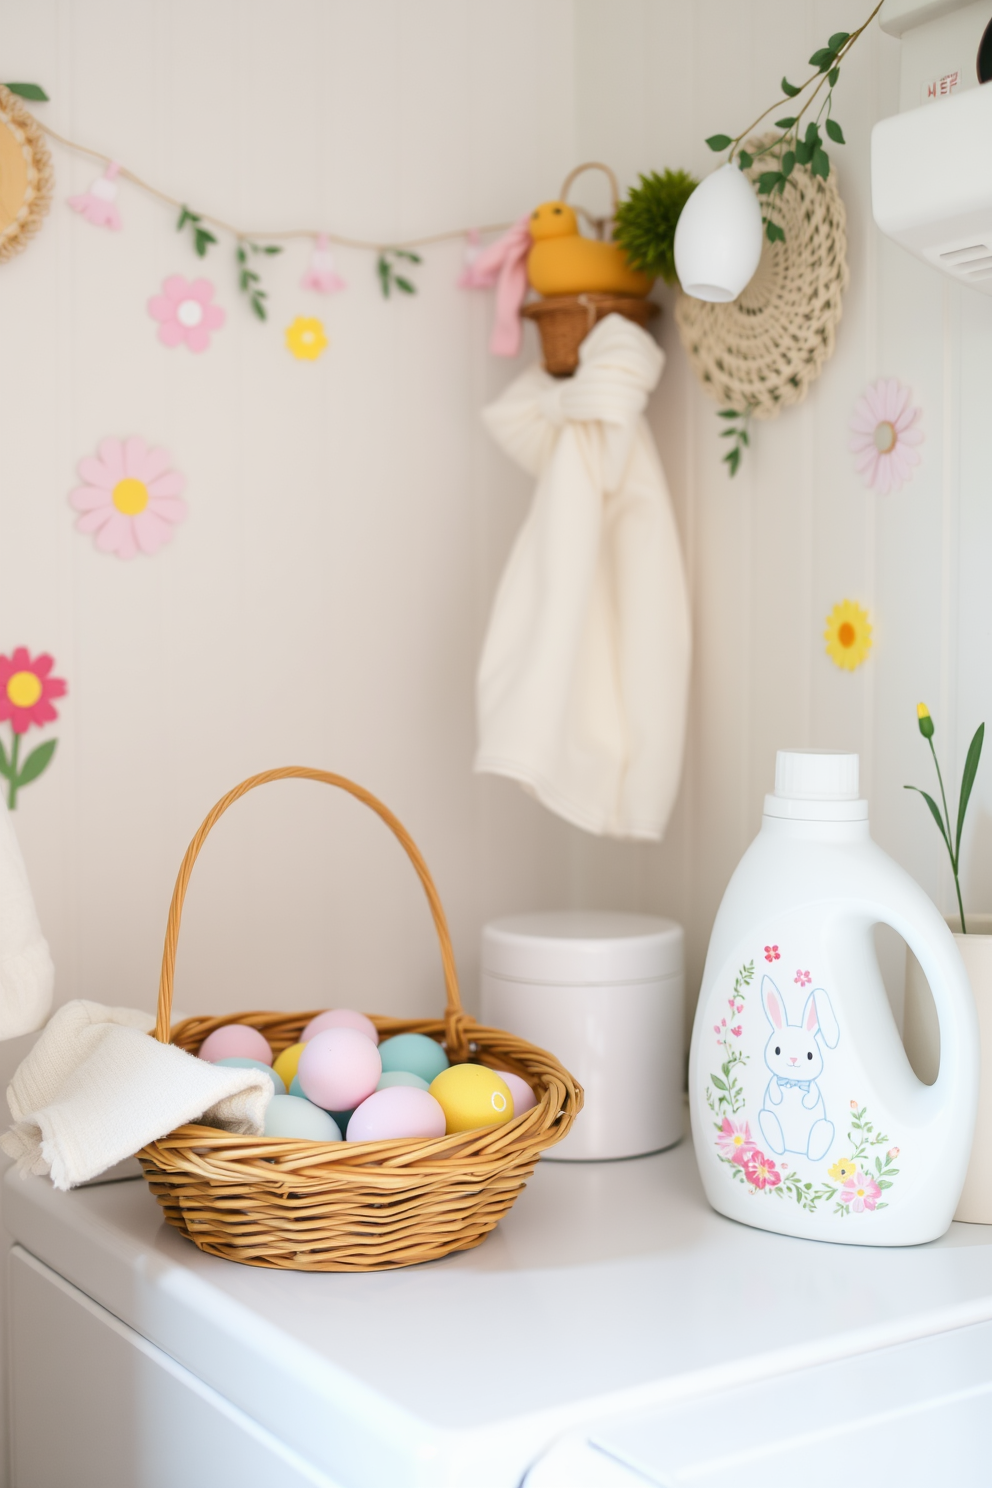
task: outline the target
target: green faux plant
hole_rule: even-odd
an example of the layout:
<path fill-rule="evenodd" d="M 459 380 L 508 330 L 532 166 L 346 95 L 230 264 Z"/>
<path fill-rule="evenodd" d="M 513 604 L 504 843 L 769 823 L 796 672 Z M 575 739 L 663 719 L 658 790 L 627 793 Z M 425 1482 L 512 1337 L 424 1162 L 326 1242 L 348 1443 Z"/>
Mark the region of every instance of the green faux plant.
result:
<path fill-rule="evenodd" d="M 918 787 L 907 785 L 905 789 L 918 791 L 923 797 L 940 832 L 949 855 L 958 902 L 962 933 L 967 933 L 959 877 L 961 837 L 967 808 L 979 765 L 984 737 L 984 723 L 980 724 L 969 746 L 962 777 L 957 815 L 956 830 L 952 831 L 949 811 L 942 776 L 933 741 L 934 725 L 927 706 L 921 702 L 917 707 L 918 725 L 921 734 L 929 743 L 938 779 L 943 812 L 929 794 Z"/>
<path fill-rule="evenodd" d="M 699 182 L 684 170 L 666 170 L 660 175 L 656 172 L 640 176 L 640 185 L 633 187 L 616 211 L 613 234 L 614 241 L 622 247 L 632 267 L 651 276 L 660 277 L 669 285 L 677 282 L 674 258 L 674 240 L 677 221 L 689 197 Z"/>

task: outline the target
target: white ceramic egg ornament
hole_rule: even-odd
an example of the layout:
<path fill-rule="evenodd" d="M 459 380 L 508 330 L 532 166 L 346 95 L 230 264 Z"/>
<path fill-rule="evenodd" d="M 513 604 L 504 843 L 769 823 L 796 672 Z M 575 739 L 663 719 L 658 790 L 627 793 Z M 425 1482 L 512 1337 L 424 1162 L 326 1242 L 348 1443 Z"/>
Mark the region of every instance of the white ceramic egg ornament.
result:
<path fill-rule="evenodd" d="M 686 294 L 705 301 L 724 303 L 735 300 L 755 274 L 761 256 L 763 236 L 761 208 L 753 187 L 736 164 L 726 164 L 702 181 L 689 198 L 678 220 L 674 243 L 675 266 L 681 286 Z"/>

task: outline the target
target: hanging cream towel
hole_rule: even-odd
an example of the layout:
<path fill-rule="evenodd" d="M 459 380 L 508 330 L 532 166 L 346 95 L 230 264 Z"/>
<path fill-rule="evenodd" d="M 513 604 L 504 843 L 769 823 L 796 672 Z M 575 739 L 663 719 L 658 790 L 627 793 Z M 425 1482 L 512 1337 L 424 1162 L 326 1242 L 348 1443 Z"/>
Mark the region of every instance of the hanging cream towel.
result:
<path fill-rule="evenodd" d="M 494 438 L 516 462 L 539 479 L 536 494 L 499 586 L 480 664 L 477 686 L 479 738 L 475 769 L 515 778 L 553 812 L 592 833 L 655 841 L 662 836 L 677 792 L 683 756 L 690 660 L 690 621 L 682 554 L 664 474 L 642 411 L 664 365 L 663 353 L 647 333 L 623 317 L 610 314 L 595 327 L 580 347 L 578 372 L 569 380 L 555 379 L 537 367 L 526 372 L 482 415 Z"/>
<path fill-rule="evenodd" d="M 155 1021 L 153 1014 L 77 1000 L 60 1007 L 14 1076 L 6 1096 L 15 1125 L 0 1138 L 0 1145 L 25 1173 L 50 1174 L 55 1188 L 68 1189 L 94 1177 L 180 1125 L 196 1120 L 237 1134 L 261 1135 L 274 1084 L 264 1071 L 215 1065 L 147 1036 Z"/>
<path fill-rule="evenodd" d="M 50 1013 L 54 983 L 54 969 L 48 946 L 40 927 L 23 859 L 8 808 L 0 795 L 0 1040 L 11 1039 L 41 1028 Z"/>

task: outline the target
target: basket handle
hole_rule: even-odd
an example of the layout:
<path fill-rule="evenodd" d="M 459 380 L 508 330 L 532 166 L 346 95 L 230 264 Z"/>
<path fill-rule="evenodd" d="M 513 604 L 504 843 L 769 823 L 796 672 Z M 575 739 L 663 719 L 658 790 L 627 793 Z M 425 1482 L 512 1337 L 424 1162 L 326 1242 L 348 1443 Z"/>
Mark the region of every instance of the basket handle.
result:
<path fill-rule="evenodd" d="M 346 777 L 308 767 L 292 766 L 266 771 L 247 778 L 222 797 L 207 815 L 188 846 L 177 877 L 168 916 L 159 986 L 157 1020 L 153 1036 L 160 1042 L 169 1043 L 176 955 L 183 905 L 193 866 L 208 835 L 221 816 L 241 797 L 258 786 L 280 779 L 299 778 L 314 780 L 342 789 L 366 805 L 382 819 L 402 845 L 419 877 L 428 900 L 439 942 L 447 996 L 445 1019 L 448 1050 L 457 1059 L 467 1056 L 467 1040 L 464 1030 L 466 1019 L 461 1002 L 450 932 L 437 890 L 423 857 L 410 835 L 391 811 L 372 794 Z"/>
<path fill-rule="evenodd" d="M 612 169 L 603 162 L 587 162 L 576 167 L 567 175 L 560 192 L 560 201 L 567 201 L 567 194 L 573 183 L 580 174 L 593 169 L 601 171 L 607 176 L 610 187 L 612 203 L 612 213 L 607 217 L 597 217 L 583 208 L 576 209 L 593 226 L 599 237 L 603 237 L 605 227 L 615 216 L 619 202 L 619 189 L 617 179 Z"/>

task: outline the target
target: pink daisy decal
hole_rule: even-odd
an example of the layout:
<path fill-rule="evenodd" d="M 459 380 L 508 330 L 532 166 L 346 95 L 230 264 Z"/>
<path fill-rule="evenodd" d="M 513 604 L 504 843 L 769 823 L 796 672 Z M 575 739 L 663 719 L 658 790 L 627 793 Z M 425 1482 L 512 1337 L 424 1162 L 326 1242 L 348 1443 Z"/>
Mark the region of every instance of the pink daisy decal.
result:
<path fill-rule="evenodd" d="M 721 1155 L 740 1166 L 744 1166 L 745 1162 L 755 1150 L 755 1145 L 750 1135 L 747 1122 L 739 1123 L 733 1121 L 728 1117 L 724 1117 L 721 1128 L 717 1136 L 716 1141 Z"/>
<path fill-rule="evenodd" d="M 133 437 L 123 441 L 115 438 L 104 439 L 99 446 L 99 458 L 87 457 L 80 461 L 78 471 L 85 484 L 72 491 L 69 498 L 71 506 L 82 514 L 76 522 L 77 531 L 96 534 L 95 545 L 101 552 L 112 553 L 123 559 L 133 558 L 139 551 L 151 555 L 172 538 L 172 525 L 185 519 L 188 509 L 180 494 L 186 484 L 183 475 L 169 469 L 169 456 L 163 449 L 149 449 L 144 439 Z"/>
<path fill-rule="evenodd" d="M 172 275 L 163 282 L 162 293 L 151 297 L 146 305 L 150 314 L 159 324 L 158 339 L 169 348 L 184 344 L 193 352 L 201 352 L 209 348 L 211 333 L 221 328 L 225 321 L 225 310 L 211 303 L 215 286 L 205 278 L 188 281 L 181 275 Z"/>
<path fill-rule="evenodd" d="M 10 721 L 14 734 L 24 734 L 32 726 L 40 727 L 55 720 L 58 716 L 51 700 L 65 695 L 68 686 L 64 680 L 50 675 L 54 664 L 53 658 L 45 653 L 32 659 L 26 647 L 16 647 L 11 656 L 0 655 L 0 721 Z"/>
<path fill-rule="evenodd" d="M 850 450 L 856 455 L 856 467 L 868 487 L 881 494 L 899 490 L 911 477 L 913 468 L 921 462 L 917 447 L 923 440 L 923 432 L 918 426 L 921 410 L 910 403 L 911 393 L 894 379 L 882 379 L 868 389 L 857 402 L 851 422 Z"/>
<path fill-rule="evenodd" d="M 838 1195 L 840 1202 L 849 1205 L 853 1212 L 873 1211 L 881 1197 L 881 1190 L 872 1177 L 859 1170 L 845 1182 Z"/>
<path fill-rule="evenodd" d="M 779 1186 L 782 1178 L 773 1161 L 759 1151 L 753 1151 L 743 1163 L 744 1173 L 748 1183 L 756 1189 L 773 1188 Z"/>

